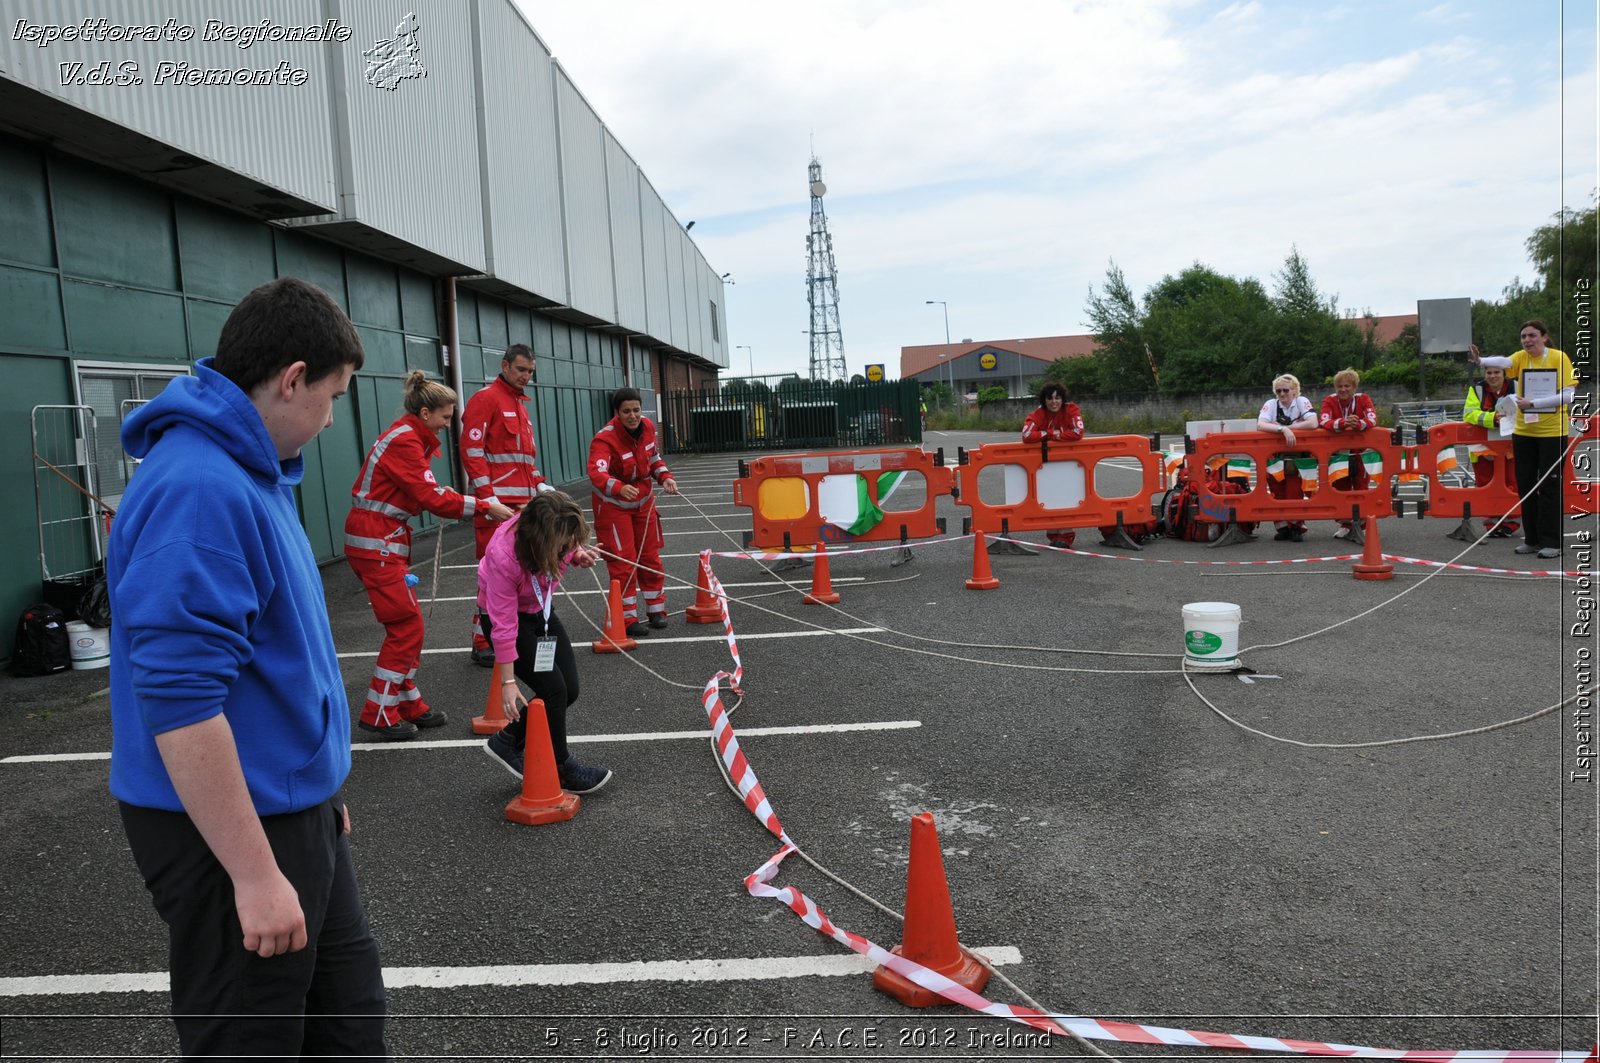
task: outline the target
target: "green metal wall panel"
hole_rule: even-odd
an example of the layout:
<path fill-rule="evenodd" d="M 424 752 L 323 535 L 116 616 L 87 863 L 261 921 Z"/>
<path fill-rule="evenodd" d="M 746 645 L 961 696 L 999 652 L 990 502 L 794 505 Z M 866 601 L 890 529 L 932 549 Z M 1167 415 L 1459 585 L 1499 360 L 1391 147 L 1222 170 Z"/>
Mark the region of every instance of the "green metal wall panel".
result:
<path fill-rule="evenodd" d="M 0 138 L 0 228 L 6 235 L 0 258 L 50 267 L 56 266 L 56 260 L 43 157 L 36 147 L 8 138 Z"/>
<path fill-rule="evenodd" d="M 0 339 L 7 347 L 38 348 L 64 351 L 67 343 L 60 294 L 60 281 L 55 273 L 10 266 L 0 266 L 0 322 L 5 322 L 4 334 Z"/>
<path fill-rule="evenodd" d="M 361 375 L 353 379 L 350 394 L 357 421 L 357 440 L 364 456 L 377 437 L 384 423 L 381 419 L 378 383 L 378 379 Z"/>
<path fill-rule="evenodd" d="M 552 355 L 557 358 L 570 360 L 573 356 L 570 328 L 565 323 L 552 322 Z"/>
<path fill-rule="evenodd" d="M 523 344 L 532 347 L 532 316 L 530 311 L 523 307 L 509 306 L 507 310 L 508 344 Z"/>
<path fill-rule="evenodd" d="M 184 361 L 188 349 L 182 299 L 178 296 L 67 279 L 64 283 L 66 311 L 74 350 L 76 354 L 143 360 Z"/>
<path fill-rule="evenodd" d="M 457 329 L 460 341 L 464 344 L 480 344 L 480 339 L 477 314 L 477 300 L 474 292 L 457 287 Z"/>
<path fill-rule="evenodd" d="M 149 185 L 54 154 L 48 161 L 60 266 L 64 273 L 172 291 L 178 288 L 178 254 L 171 195 Z"/>
<path fill-rule="evenodd" d="M 70 404 L 73 400 L 69 364 L 66 358 L 0 355 L 0 378 L 8 383 L 0 392 L 0 452 L 13 457 L 0 463 L 0 497 L 6 498 L 6 519 L 0 522 L 0 555 L 8 559 L 0 579 L 0 617 L 8 618 L 8 625 L 0 640 L 0 649 L 9 658 L 12 638 L 9 622 L 40 597 L 39 546 L 32 461 L 25 457 L 31 453 L 30 410 L 37 404 Z"/>
<path fill-rule="evenodd" d="M 509 342 L 505 305 L 498 300 L 480 297 L 478 302 L 479 340 L 484 347 L 497 350 L 502 353 Z"/>
<path fill-rule="evenodd" d="M 425 275 L 402 268 L 399 272 L 399 290 L 403 327 L 408 333 L 438 338 L 439 330 L 433 280 Z"/>
<path fill-rule="evenodd" d="M 441 370 L 438 339 L 405 335 L 404 340 L 404 353 L 405 363 L 408 370 L 420 369 L 432 375 L 441 375 Z"/>
<path fill-rule="evenodd" d="M 396 268 L 355 254 L 346 255 L 346 276 L 350 299 L 349 316 L 358 324 L 398 330 L 402 327 Z"/>
<path fill-rule="evenodd" d="M 346 398 L 336 401 L 333 406 L 333 422 L 306 450 L 306 473 L 299 492 L 307 533 L 318 559 L 329 559 L 342 554 L 344 520 L 350 505 L 350 492 L 366 453 L 357 436 L 357 415 L 355 405 Z"/>
<path fill-rule="evenodd" d="M 213 206 L 179 197 L 175 202 L 178 244 L 185 294 L 213 298 L 233 305 L 255 288 L 273 279 L 275 275 L 275 261 L 272 231 L 254 221 Z"/>
<path fill-rule="evenodd" d="M 215 355 L 221 331 L 235 304 L 191 299 L 186 300 L 189 326 L 189 356 L 195 360 Z"/>
<path fill-rule="evenodd" d="M 362 341 L 365 355 L 363 373 L 399 375 L 405 371 L 405 353 L 403 347 L 403 338 L 400 334 L 358 325 L 357 330 Z"/>
<path fill-rule="evenodd" d="M 278 275 L 298 277 L 320 286 L 349 313 L 349 303 L 346 290 L 343 255 L 336 247 L 291 231 L 277 230 L 274 235 Z"/>
<path fill-rule="evenodd" d="M 532 336 L 530 343 L 535 353 L 536 359 L 553 356 L 553 344 L 552 333 L 554 326 L 550 319 L 535 314 L 531 322 Z"/>

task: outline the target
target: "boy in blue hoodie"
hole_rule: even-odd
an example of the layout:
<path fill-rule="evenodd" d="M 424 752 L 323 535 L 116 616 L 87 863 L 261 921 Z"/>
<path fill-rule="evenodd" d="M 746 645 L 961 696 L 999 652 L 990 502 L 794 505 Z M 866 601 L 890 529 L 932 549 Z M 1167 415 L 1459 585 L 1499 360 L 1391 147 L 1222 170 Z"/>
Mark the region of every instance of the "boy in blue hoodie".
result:
<path fill-rule="evenodd" d="M 216 354 L 128 417 L 121 434 L 125 450 L 142 461 L 125 494 L 107 546 L 107 576 L 115 619 L 111 634 L 112 781 L 135 862 L 169 931 L 173 1012 L 184 1056 L 388 1057 L 383 1030 L 387 1005 L 377 950 L 359 896 L 347 841 L 348 813 L 336 796 L 350 768 L 349 712 L 314 556 L 298 517 L 293 487 L 303 478 L 302 448 L 332 422 L 331 409 L 364 359 L 360 341 L 348 318 L 324 291 L 299 279 L 283 278 L 259 287 L 237 305 L 222 329 Z"/>

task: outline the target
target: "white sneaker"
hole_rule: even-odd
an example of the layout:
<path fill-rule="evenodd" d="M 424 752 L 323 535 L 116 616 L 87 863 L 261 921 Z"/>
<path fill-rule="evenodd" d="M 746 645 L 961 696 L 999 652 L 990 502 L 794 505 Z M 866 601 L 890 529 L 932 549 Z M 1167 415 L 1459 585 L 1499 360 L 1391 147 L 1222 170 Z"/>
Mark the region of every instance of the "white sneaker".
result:
<path fill-rule="evenodd" d="M 1335 539 L 1348 539 L 1351 534 L 1351 528 L 1348 526 L 1342 526 L 1331 536 Z"/>

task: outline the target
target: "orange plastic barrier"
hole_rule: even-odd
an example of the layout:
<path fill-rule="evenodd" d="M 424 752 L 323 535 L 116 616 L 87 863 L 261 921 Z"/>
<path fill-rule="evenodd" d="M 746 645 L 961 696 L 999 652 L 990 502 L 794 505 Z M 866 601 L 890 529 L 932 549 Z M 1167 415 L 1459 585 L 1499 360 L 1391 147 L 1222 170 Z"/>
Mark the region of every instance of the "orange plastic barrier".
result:
<path fill-rule="evenodd" d="M 1600 458 L 1600 451 L 1584 442 L 1572 446 L 1565 458 L 1563 499 L 1567 514 L 1600 514 L 1600 470 L 1595 467 Z M 1577 438 L 1586 441 L 1600 441 L 1600 416 L 1589 418 Z"/>
<path fill-rule="evenodd" d="M 1353 521 L 1358 508 L 1360 516 L 1388 517 L 1394 514 L 1390 479 L 1401 472 L 1402 449 L 1389 432 L 1378 428 L 1360 432 L 1333 432 L 1320 429 L 1295 430 L 1296 443 L 1289 445 L 1279 434 L 1259 431 L 1211 434 L 1186 441 L 1186 470 L 1190 481 L 1199 487 L 1199 519 L 1214 522 L 1253 522 L 1326 520 Z M 1275 498 L 1267 490 L 1275 464 L 1290 455 L 1309 455 L 1314 462 L 1316 490 L 1301 498 Z M 1218 495 L 1207 491 L 1205 469 L 1216 458 L 1246 457 L 1254 464 L 1254 483 L 1246 493 Z M 1368 473 L 1368 487 L 1351 490 L 1336 489 L 1330 467 L 1339 468 L 1346 459 L 1332 463 L 1334 454 L 1353 451 L 1356 461 L 1367 450 L 1377 451 L 1382 463 L 1381 471 Z M 1309 468 L 1302 481 L 1311 480 Z"/>
<path fill-rule="evenodd" d="M 958 503 L 971 509 L 970 529 L 988 534 L 1004 534 L 1057 529 L 1130 527 L 1155 520 L 1150 496 L 1163 492 L 1166 481 L 1162 455 L 1149 437 L 1132 435 L 1092 436 L 1073 442 L 1057 442 L 988 444 L 960 453 L 957 471 Z M 998 504 L 984 502 L 979 493 L 979 479 L 985 468 L 1015 465 L 1027 476 L 1025 497 Z M 1142 483 L 1127 497 L 1104 497 L 1096 487 L 1095 468 L 1101 461 L 1121 459 L 1136 461 Z M 1053 497 L 1072 496 L 1074 504 L 1050 505 Z"/>
<path fill-rule="evenodd" d="M 1410 448 L 1415 456 L 1413 466 L 1420 479 L 1427 483 L 1427 516 L 1447 518 L 1518 516 L 1518 493 L 1511 459 L 1512 445 L 1510 439 L 1464 422 L 1446 422 L 1420 430 L 1417 444 Z M 1475 486 L 1467 457 L 1456 455 L 1456 447 L 1485 446 L 1496 459 L 1493 463 L 1494 479 L 1483 487 Z M 1441 475 L 1453 469 L 1462 470 L 1470 487 L 1445 482 Z"/>
<path fill-rule="evenodd" d="M 952 492 L 955 477 L 943 464 L 942 450 L 934 455 L 920 449 L 883 449 L 765 457 L 740 463 L 740 477 L 733 482 L 733 504 L 751 509 L 753 530 L 745 535 L 745 547 L 766 550 L 828 543 L 906 540 L 938 536 L 944 533 L 944 519 L 935 515 L 938 497 Z M 882 510 L 880 492 L 882 479 L 890 473 L 920 474 L 926 487 L 921 506 L 912 510 Z M 824 499 L 823 480 L 832 477 L 849 477 L 855 483 L 834 481 Z"/>

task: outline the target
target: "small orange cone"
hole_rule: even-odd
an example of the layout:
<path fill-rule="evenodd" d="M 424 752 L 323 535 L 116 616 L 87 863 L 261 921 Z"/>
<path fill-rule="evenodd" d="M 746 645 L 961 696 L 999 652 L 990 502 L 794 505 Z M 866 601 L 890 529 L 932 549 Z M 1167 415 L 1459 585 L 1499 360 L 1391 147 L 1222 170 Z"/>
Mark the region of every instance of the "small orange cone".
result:
<path fill-rule="evenodd" d="M 1600 1043 L 1596 1043 L 1595 1047 L 1591 1051 L 1583 1063 L 1597 1063 L 1600 1059 Z"/>
<path fill-rule="evenodd" d="M 824 544 L 818 543 L 815 548 L 813 571 L 813 582 L 810 592 L 802 597 L 805 604 L 837 604 L 842 598 L 832 588 L 830 571 Z"/>
<path fill-rule="evenodd" d="M 593 653 L 613 653 L 636 649 L 637 642 L 626 634 L 622 603 L 621 586 L 619 581 L 611 580 L 605 627 L 600 638 L 593 643 Z"/>
<path fill-rule="evenodd" d="M 980 590 L 997 589 L 1001 583 L 992 573 L 987 552 L 985 548 L 985 534 L 981 531 L 976 531 L 974 537 L 974 549 L 973 576 L 964 582 L 967 589 Z"/>
<path fill-rule="evenodd" d="M 490 682 L 483 715 L 472 718 L 472 733 L 482 735 L 498 733 L 509 722 L 503 711 L 499 668 L 490 669 Z"/>
<path fill-rule="evenodd" d="M 937 833 L 930 811 L 913 816 L 904 918 L 903 942 L 891 950 L 975 992 L 981 991 L 989 978 L 989 969 L 963 952 L 959 944 Z M 913 982 L 883 965 L 873 971 L 873 986 L 910 1007 L 923 1008 L 945 1003 L 942 996 Z"/>
<path fill-rule="evenodd" d="M 1388 580 L 1394 577 L 1393 565 L 1384 560 L 1379 539 L 1377 518 L 1370 515 L 1364 518 L 1364 536 L 1362 560 L 1352 565 L 1354 578 L 1358 580 Z"/>
<path fill-rule="evenodd" d="M 580 797 L 562 790 L 554 759 L 542 699 L 532 699 L 522 708 L 527 724 L 525 734 L 523 785 L 521 793 L 510 801 L 505 809 L 505 817 L 512 822 L 529 825 L 563 821 L 574 817 L 580 805 Z"/>
<path fill-rule="evenodd" d="M 717 599 L 710 591 L 704 565 L 697 569 L 696 602 L 684 612 L 689 623 L 702 624 L 719 622 L 721 615 Z"/>

